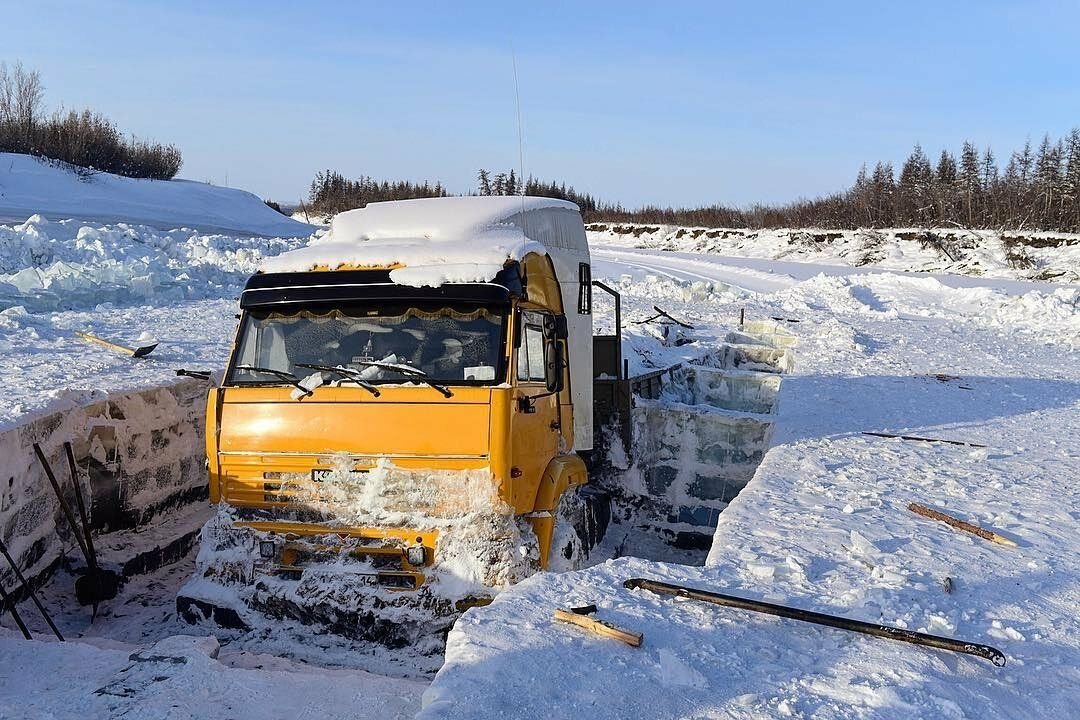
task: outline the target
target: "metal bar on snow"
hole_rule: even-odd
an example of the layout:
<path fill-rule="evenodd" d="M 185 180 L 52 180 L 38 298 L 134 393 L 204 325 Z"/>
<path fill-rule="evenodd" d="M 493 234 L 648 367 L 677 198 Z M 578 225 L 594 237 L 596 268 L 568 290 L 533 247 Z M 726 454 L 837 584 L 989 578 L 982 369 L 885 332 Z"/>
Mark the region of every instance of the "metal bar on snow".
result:
<path fill-rule="evenodd" d="M 936 443 L 941 443 L 979 448 L 986 448 L 987 446 L 979 444 L 962 441 L 952 440 L 937 438 L 931 438 L 919 436 L 871 431 L 863 431 L 862 434 L 870 436 L 886 438 L 899 439 L 909 441 L 918 441 Z"/>
<path fill-rule="evenodd" d="M 1006 657 L 1002 652 L 990 646 L 902 629 L 890 626 L 865 622 L 786 606 L 727 595 L 641 578 L 634 578 L 624 582 L 624 587 L 631 589 L 645 589 L 656 593 L 688 598 L 724 606 L 768 614 L 894 640 L 977 656 L 990 660 L 995 665 L 999 667 L 1006 665 Z"/>

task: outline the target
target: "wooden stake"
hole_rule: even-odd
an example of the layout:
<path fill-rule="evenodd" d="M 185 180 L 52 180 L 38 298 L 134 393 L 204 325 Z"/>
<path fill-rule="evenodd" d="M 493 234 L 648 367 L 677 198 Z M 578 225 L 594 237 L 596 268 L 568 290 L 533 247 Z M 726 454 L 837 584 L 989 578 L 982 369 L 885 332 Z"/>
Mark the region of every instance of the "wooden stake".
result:
<path fill-rule="evenodd" d="M 1012 547 L 1017 547 L 1017 542 L 993 532 L 941 512 L 916 503 L 912 503 L 907 507 L 910 511 L 923 516 L 943 522 L 953 527 L 1001 545 Z"/>
<path fill-rule="evenodd" d="M 556 620 L 575 625 L 598 635 L 615 639 L 634 647 L 640 647 L 643 641 L 643 634 L 621 629 L 607 623 L 563 609 L 556 609 L 554 615 Z"/>

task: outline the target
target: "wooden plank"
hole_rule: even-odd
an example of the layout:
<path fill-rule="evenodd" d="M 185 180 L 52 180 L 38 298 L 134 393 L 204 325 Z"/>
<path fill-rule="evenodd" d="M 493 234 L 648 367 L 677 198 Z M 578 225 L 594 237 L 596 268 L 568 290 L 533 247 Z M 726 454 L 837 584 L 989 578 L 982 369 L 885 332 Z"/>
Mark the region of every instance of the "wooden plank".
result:
<path fill-rule="evenodd" d="M 559 621 L 575 625 L 600 636 L 616 639 L 633 647 L 640 647 L 643 641 L 643 634 L 618 628 L 610 624 L 560 608 L 555 610 L 554 618 Z"/>
<path fill-rule="evenodd" d="M 1017 547 L 1017 542 L 993 532 L 941 512 L 916 503 L 912 503 L 907 507 L 910 511 L 923 516 L 943 522 L 953 527 L 991 541 L 1004 546 Z"/>

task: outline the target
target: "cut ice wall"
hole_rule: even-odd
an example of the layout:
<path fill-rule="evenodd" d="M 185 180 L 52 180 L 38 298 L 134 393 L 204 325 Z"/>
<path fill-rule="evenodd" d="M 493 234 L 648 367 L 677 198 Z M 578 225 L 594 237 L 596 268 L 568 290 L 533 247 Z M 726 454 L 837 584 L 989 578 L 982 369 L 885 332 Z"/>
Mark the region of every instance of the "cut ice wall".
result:
<path fill-rule="evenodd" d="M 731 332 L 710 360 L 715 367 L 691 366 L 675 373 L 672 381 L 654 398 L 636 397 L 631 419 L 633 445 L 624 470 L 618 471 L 604 483 L 612 491 L 619 518 L 657 532 L 667 541 L 679 547 L 708 549 L 720 513 L 751 479 L 770 444 L 782 372 L 792 368 L 794 337 L 775 323 L 747 323 L 739 332 Z"/>
<path fill-rule="evenodd" d="M 44 580 L 58 565 L 65 552 L 77 547 L 53 490 L 32 448 L 39 443 L 64 493 L 70 509 L 77 507 L 63 442 L 71 442 L 92 528 L 96 535 L 142 527 L 158 516 L 207 496 L 207 477 L 204 467 L 204 419 L 206 384 L 198 381 L 182 381 L 166 386 L 132 393 L 111 395 L 91 404 L 51 412 L 0 433 L 0 533 L 23 572 L 32 582 Z M 0 578 L 7 588 L 16 586 L 5 566 Z"/>

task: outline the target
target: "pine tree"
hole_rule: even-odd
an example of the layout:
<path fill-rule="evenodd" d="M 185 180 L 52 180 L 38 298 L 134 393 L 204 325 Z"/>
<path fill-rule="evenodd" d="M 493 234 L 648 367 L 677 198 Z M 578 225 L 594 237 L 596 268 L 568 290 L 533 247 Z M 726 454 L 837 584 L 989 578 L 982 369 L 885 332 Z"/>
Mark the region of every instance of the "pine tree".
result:
<path fill-rule="evenodd" d="M 853 186 L 849 194 L 850 200 L 854 206 L 855 214 L 855 224 L 873 226 L 875 222 L 873 204 L 873 186 L 864 163 L 860 168 Z"/>
<path fill-rule="evenodd" d="M 1065 167 L 1062 180 L 1061 211 L 1061 228 L 1075 232 L 1080 232 L 1080 128 L 1073 128 L 1064 142 Z"/>
<path fill-rule="evenodd" d="M 943 149 L 939 158 L 938 164 L 932 179 L 934 190 L 934 197 L 937 207 L 937 219 L 939 224 L 943 223 L 954 222 L 956 215 L 958 175 L 956 161 L 947 150 Z"/>
<path fill-rule="evenodd" d="M 977 150 L 971 142 L 964 141 L 961 152 L 958 185 L 960 200 L 960 209 L 965 223 L 970 227 L 976 225 L 976 216 L 981 200 L 982 189 L 980 175 L 979 159 Z"/>
<path fill-rule="evenodd" d="M 491 183 L 489 173 L 486 169 L 479 169 L 478 176 L 479 194 L 486 196 L 491 195 L 492 193 Z"/>
<path fill-rule="evenodd" d="M 980 175 L 983 194 L 983 202 L 980 208 L 979 222 L 984 226 L 999 225 L 1002 221 L 1000 199 L 1001 192 L 997 164 L 991 148 L 987 147 L 982 158 Z"/>
<path fill-rule="evenodd" d="M 1063 182 L 1061 163 L 1062 149 L 1060 145 L 1051 142 L 1049 136 L 1045 135 L 1040 145 L 1035 164 L 1032 181 L 1034 198 L 1037 204 L 1035 209 L 1038 226 L 1045 229 L 1056 225 L 1055 201 L 1060 193 Z"/>
<path fill-rule="evenodd" d="M 899 205 L 897 221 L 907 224 L 927 224 L 932 215 L 933 206 L 932 195 L 933 173 L 930 163 L 918 142 L 902 167 L 898 184 Z"/>
<path fill-rule="evenodd" d="M 1032 153 L 1030 140 L 1026 140 L 1022 150 L 1012 153 L 1003 177 L 1003 189 L 1007 211 L 1007 224 L 1017 228 L 1022 228 L 1029 224 L 1033 216 L 1032 191 L 1032 177 L 1034 165 L 1034 154 Z"/>
<path fill-rule="evenodd" d="M 874 219 L 873 226 L 878 227 L 886 227 L 896 223 L 896 212 L 895 205 L 896 185 L 892 165 L 886 162 L 878 162 L 875 166 L 872 178 L 872 186 L 874 197 Z"/>

